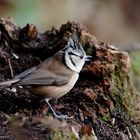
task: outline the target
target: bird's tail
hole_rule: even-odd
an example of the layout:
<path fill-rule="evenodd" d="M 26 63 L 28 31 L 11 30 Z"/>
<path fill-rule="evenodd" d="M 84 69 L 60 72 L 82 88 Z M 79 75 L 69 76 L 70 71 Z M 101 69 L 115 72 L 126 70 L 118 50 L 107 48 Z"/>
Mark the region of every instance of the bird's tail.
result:
<path fill-rule="evenodd" d="M 10 86 L 15 83 L 19 81 L 19 79 L 14 79 L 12 80 L 7 81 L 3 82 L 0 82 L 0 88 Z"/>

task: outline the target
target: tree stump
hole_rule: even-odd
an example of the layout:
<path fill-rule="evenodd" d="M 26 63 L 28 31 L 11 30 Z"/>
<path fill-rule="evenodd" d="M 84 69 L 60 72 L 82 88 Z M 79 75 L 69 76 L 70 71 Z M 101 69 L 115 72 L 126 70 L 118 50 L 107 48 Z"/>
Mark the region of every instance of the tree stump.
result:
<path fill-rule="evenodd" d="M 32 139 L 41 140 L 50 138 L 51 139 L 70 139 L 74 140 L 80 138 L 80 139 L 117 140 L 133 139 L 135 140 L 140 139 L 140 135 L 138 131 L 140 128 L 140 95 L 136 90 L 133 85 L 129 75 L 131 70 L 129 56 L 127 52 L 118 50 L 115 46 L 97 39 L 92 35 L 88 31 L 84 26 L 79 23 L 69 21 L 58 29 L 54 27 L 50 30 L 43 33 L 39 32 L 36 26 L 32 24 L 28 24 L 24 27 L 18 27 L 11 18 L 9 18 L 0 20 L 0 81 L 5 81 L 22 72 L 27 69 L 37 65 L 64 47 L 70 37 L 74 34 L 80 34 L 80 41 L 87 54 L 92 55 L 92 61 L 85 64 L 85 65 L 80 74 L 80 77 L 74 88 L 66 95 L 59 99 L 51 102 L 57 112 L 59 112 L 75 117 L 73 119 L 63 120 L 57 120 L 53 118 L 51 113 L 45 114 L 44 116 L 44 112 L 49 112 L 46 104 L 37 96 L 33 95 L 21 87 L 9 87 L 0 89 L 0 111 L 1 109 L 0 118 L 0 139 L 5 138 L 10 139 Z"/>

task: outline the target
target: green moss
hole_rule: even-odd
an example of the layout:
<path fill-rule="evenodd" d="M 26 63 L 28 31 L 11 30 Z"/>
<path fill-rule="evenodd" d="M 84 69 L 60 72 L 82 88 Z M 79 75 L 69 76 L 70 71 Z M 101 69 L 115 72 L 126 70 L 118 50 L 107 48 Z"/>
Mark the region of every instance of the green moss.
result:
<path fill-rule="evenodd" d="M 132 52 L 130 55 L 131 61 L 131 66 L 133 71 L 136 75 L 140 76 L 140 51 L 136 52 Z"/>
<path fill-rule="evenodd" d="M 109 113 L 105 115 L 101 118 L 104 122 L 108 122 L 110 119 L 110 114 Z"/>
<path fill-rule="evenodd" d="M 135 101 L 137 100 L 138 94 L 136 93 L 135 92 L 133 85 L 131 82 L 129 75 L 129 74 L 122 71 L 121 70 L 122 65 L 121 65 L 118 60 L 118 62 L 115 68 L 113 73 L 112 74 L 112 96 L 116 103 L 116 107 L 115 110 L 120 110 L 125 112 L 128 117 L 126 118 L 134 118 L 132 119 L 136 118 L 136 112 Z"/>
<path fill-rule="evenodd" d="M 131 78 L 132 76 L 133 82 L 138 91 L 140 91 L 140 51 L 136 52 L 132 52 L 130 55 L 131 60 L 132 64 L 131 62 L 132 71 Z"/>
<path fill-rule="evenodd" d="M 55 130 L 51 136 L 50 139 L 53 140 L 77 140 L 76 135 L 75 137 L 74 133 L 72 133 L 72 132 L 67 135 L 64 135 L 61 130 Z"/>

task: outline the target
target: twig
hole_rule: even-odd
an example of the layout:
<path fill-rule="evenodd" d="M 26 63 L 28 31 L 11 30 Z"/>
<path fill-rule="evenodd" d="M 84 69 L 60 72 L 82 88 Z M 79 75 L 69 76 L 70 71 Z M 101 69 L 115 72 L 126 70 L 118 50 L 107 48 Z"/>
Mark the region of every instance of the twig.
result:
<path fill-rule="evenodd" d="M 11 63 L 10 58 L 8 58 L 8 62 L 11 74 L 12 77 L 14 77 L 13 70 Z"/>

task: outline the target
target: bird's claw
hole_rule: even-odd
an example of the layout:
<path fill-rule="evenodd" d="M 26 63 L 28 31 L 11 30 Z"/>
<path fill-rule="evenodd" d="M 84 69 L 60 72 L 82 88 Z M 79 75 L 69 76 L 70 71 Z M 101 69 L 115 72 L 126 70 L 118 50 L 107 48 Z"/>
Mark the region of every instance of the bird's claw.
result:
<path fill-rule="evenodd" d="M 62 115 L 58 115 L 55 113 L 53 113 L 54 117 L 56 117 L 58 119 L 70 119 L 74 118 L 74 116 Z"/>

